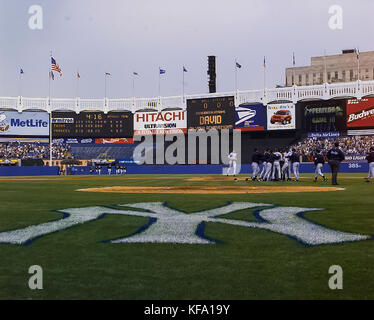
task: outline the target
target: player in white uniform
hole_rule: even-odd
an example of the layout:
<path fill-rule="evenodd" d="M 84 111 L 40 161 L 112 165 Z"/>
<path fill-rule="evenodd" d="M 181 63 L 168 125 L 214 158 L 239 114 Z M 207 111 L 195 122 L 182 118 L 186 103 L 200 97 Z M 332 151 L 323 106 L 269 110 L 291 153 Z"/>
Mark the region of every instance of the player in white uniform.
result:
<path fill-rule="evenodd" d="M 290 181 L 291 173 L 291 165 L 289 159 L 290 155 L 291 157 L 292 152 L 290 149 L 288 152 L 286 151 L 283 156 L 284 160 L 284 163 L 282 167 L 282 172 L 283 180 L 286 180 L 286 175 L 287 177 L 287 181 Z"/>
<path fill-rule="evenodd" d="M 282 154 L 277 150 L 279 149 L 275 149 L 275 151 L 273 154 L 273 158 L 274 160 L 273 165 L 272 180 L 280 180 L 281 178 L 281 173 L 280 162 L 282 159 Z M 277 173 L 277 177 L 276 179 L 276 175 Z"/>
<path fill-rule="evenodd" d="M 229 167 L 227 171 L 227 177 L 230 174 L 231 168 L 233 171 L 234 178 L 236 175 L 237 158 L 237 154 L 234 149 L 229 155 L 228 157 L 229 159 Z"/>

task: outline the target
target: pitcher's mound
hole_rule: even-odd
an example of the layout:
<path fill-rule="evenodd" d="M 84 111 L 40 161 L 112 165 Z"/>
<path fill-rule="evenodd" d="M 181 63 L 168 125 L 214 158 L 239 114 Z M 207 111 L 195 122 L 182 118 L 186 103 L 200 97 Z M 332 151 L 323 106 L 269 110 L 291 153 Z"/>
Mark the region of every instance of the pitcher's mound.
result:
<path fill-rule="evenodd" d="M 79 189 L 76 191 L 91 192 L 118 193 L 132 193 L 137 194 L 141 193 L 170 194 L 244 194 L 267 193 L 285 193 L 308 192 L 315 192 L 338 191 L 345 190 L 344 188 L 330 187 L 299 186 L 163 186 L 159 187 L 141 186 L 115 186 L 111 187 Z"/>

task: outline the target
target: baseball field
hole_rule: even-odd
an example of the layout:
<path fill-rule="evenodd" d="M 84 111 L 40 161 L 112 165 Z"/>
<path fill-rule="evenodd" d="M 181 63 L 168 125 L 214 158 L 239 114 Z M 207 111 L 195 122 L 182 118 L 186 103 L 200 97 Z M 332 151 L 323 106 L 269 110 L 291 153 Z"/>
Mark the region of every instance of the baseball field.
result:
<path fill-rule="evenodd" d="M 174 175 L 152 176 L 89 176 L 0 178 L 0 299 L 323 299 L 374 299 L 374 184 L 364 182 L 363 175 L 340 175 L 339 186 L 332 188 L 330 181 L 313 183 L 313 177 L 304 175 L 300 182 L 259 182 L 245 181 L 245 176 L 239 176 L 236 182 L 231 177 Z M 29 289 L 29 267 L 39 265 L 43 271 L 43 290 Z M 329 267 L 339 265 L 343 271 L 343 287 L 340 291 L 329 288 Z"/>

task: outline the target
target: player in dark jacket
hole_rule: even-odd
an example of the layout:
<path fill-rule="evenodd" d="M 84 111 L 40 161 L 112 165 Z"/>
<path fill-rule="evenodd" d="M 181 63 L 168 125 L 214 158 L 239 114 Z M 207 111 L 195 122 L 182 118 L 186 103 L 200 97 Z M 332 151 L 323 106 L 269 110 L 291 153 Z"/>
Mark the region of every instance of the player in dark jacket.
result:
<path fill-rule="evenodd" d="M 264 157 L 262 153 L 259 152 L 258 148 L 255 148 L 252 157 L 252 162 L 251 164 L 253 173 L 252 174 L 252 181 L 254 181 L 256 180 L 260 170 L 259 171 L 259 166 L 261 162 L 262 162 Z"/>
<path fill-rule="evenodd" d="M 295 177 L 295 181 L 299 181 L 299 175 L 300 159 L 300 155 L 297 153 L 295 148 L 292 148 L 292 152 L 289 158 L 290 161 L 292 166 L 294 175 Z"/>
<path fill-rule="evenodd" d="M 339 170 L 340 164 L 345 158 L 345 157 L 344 153 L 340 150 L 338 141 L 336 142 L 331 150 L 329 150 L 327 154 L 328 162 L 330 166 L 332 174 L 332 185 L 338 185 L 337 181 L 337 177 Z"/>
<path fill-rule="evenodd" d="M 263 167 L 260 176 L 260 180 L 265 180 L 267 165 L 267 164 L 270 159 L 270 153 L 269 149 L 266 149 L 263 155 L 262 161 L 263 163 Z"/>
<path fill-rule="evenodd" d="M 366 159 L 368 161 L 369 167 L 369 171 L 368 176 L 366 180 L 366 182 L 370 182 L 370 175 L 374 180 L 374 147 L 372 147 L 371 146 L 370 151 L 367 156 Z"/>
<path fill-rule="evenodd" d="M 319 175 L 322 176 L 323 180 L 323 181 L 327 181 L 327 180 L 322 171 L 322 168 L 325 162 L 324 157 L 321 151 L 322 150 L 316 150 L 316 154 L 314 155 L 315 173 L 315 177 L 314 182 L 318 182 L 317 181 Z"/>

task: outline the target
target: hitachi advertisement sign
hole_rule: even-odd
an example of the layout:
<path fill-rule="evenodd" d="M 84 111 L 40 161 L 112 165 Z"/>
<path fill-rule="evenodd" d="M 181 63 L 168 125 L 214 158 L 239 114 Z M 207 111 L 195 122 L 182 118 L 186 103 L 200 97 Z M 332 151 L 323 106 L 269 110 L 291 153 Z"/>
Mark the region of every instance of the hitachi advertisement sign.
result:
<path fill-rule="evenodd" d="M 49 116 L 47 113 L 39 112 L 25 112 L 21 113 L 15 112 L 0 111 L 0 136 L 8 135 L 9 136 L 49 136 Z"/>
<path fill-rule="evenodd" d="M 187 129 L 187 112 L 182 110 L 172 110 L 174 111 L 151 112 L 136 112 L 134 115 L 134 135 L 144 135 L 167 134 L 171 134 L 186 133 Z"/>

